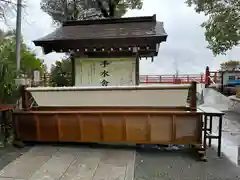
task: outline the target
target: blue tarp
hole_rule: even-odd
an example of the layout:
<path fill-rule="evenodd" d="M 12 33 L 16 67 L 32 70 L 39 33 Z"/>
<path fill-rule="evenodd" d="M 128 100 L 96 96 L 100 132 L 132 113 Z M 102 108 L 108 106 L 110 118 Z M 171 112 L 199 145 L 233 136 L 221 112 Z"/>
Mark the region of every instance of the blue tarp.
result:
<path fill-rule="evenodd" d="M 240 80 L 228 80 L 227 84 L 230 85 L 240 85 Z"/>

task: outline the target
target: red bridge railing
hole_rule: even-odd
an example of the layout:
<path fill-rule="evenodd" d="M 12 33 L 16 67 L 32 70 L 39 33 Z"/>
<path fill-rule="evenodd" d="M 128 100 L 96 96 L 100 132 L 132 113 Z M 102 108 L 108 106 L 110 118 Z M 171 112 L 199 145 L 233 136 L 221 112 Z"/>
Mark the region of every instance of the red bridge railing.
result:
<path fill-rule="evenodd" d="M 190 83 L 194 80 L 195 80 L 201 83 L 205 83 L 205 75 L 201 74 L 191 74 L 193 75 L 187 74 L 182 74 L 177 76 L 175 75 L 141 75 L 140 78 L 140 82 L 143 83 L 150 84 L 154 83 L 167 84 L 186 84 Z"/>
<path fill-rule="evenodd" d="M 171 75 L 141 75 L 140 78 L 140 82 L 146 84 L 188 84 L 192 82 L 194 80 L 200 83 L 206 84 L 207 83 L 213 83 L 208 80 L 210 76 L 212 81 L 214 81 L 214 83 L 219 83 L 221 82 L 221 78 L 220 74 L 216 71 L 209 71 L 204 74 L 189 74 Z"/>

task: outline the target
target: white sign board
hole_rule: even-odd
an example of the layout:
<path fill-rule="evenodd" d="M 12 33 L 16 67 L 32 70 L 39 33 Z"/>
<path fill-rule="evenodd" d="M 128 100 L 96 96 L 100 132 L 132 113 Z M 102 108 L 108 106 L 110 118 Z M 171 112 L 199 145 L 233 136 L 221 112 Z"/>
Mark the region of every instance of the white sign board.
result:
<path fill-rule="evenodd" d="M 114 86 L 131 85 L 135 85 L 135 67 L 136 59 L 134 58 L 96 58 L 92 59 L 88 58 L 90 59 L 76 59 L 75 63 L 76 73 L 75 82 L 75 86 Z"/>

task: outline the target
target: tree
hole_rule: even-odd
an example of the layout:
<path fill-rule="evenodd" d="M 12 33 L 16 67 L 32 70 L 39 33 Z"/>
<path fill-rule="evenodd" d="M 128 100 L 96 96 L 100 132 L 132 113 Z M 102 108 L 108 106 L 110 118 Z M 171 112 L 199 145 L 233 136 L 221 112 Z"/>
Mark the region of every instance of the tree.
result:
<path fill-rule="evenodd" d="M 1 63 L 0 66 L 0 101 L 0 105 L 5 104 L 14 103 L 12 102 L 13 98 L 15 101 L 14 97 L 16 94 L 17 88 L 14 82 L 16 75 L 13 70 L 13 67 L 11 67 L 11 64 L 7 63 Z"/>
<path fill-rule="evenodd" d="M 221 70 L 234 70 L 236 68 L 238 68 L 236 67 L 240 65 L 240 61 L 232 60 L 229 61 L 225 62 L 220 64 L 220 65 Z"/>
<path fill-rule="evenodd" d="M 142 5 L 142 0 L 86 0 L 68 0 L 68 4 L 66 4 L 67 0 L 42 0 L 41 3 L 41 9 L 52 17 L 55 22 L 60 23 L 61 23 L 67 19 L 74 20 L 88 19 L 97 18 L 102 18 L 121 17 L 125 14 L 128 9 L 141 9 Z"/>
<path fill-rule="evenodd" d="M 0 29 L 0 41 L 2 41 L 12 37 L 15 35 L 15 32 L 11 30 L 10 30 L 6 32 Z"/>
<path fill-rule="evenodd" d="M 9 13 L 11 14 L 16 7 L 16 1 L 14 0 L 13 1 L 11 0 L 7 1 L 9 0 L 0 0 L 0 19 L 2 20 L 6 20 L 9 15 Z"/>
<path fill-rule="evenodd" d="M 0 0 L 0 21 L 4 21 L 7 22 L 9 18 L 15 17 L 17 10 L 17 0 Z M 22 0 L 22 7 L 25 7 L 25 0 Z"/>
<path fill-rule="evenodd" d="M 21 46 L 21 73 L 25 74 L 27 77 L 31 78 L 32 76 L 33 71 L 37 69 L 38 70 L 42 71 L 43 65 L 43 61 L 39 60 L 41 59 L 36 58 L 36 56 L 22 41 Z M 0 63 L 7 62 L 11 64 L 16 67 L 15 52 L 15 46 L 16 42 L 15 39 L 15 35 L 10 35 L 12 36 L 8 36 L 2 39 L 0 39 L 0 48 L 1 46 L 0 55 Z"/>
<path fill-rule="evenodd" d="M 45 70 L 45 66 L 43 61 L 35 57 L 37 56 L 31 52 L 31 51 L 27 49 L 28 50 L 26 50 L 22 52 L 21 63 L 21 70 L 28 78 L 32 79 L 33 77 L 33 71 L 35 70 L 39 70 L 41 74 L 43 74 Z"/>
<path fill-rule="evenodd" d="M 0 104 L 12 101 L 13 100 L 9 100 L 16 94 L 16 87 L 14 83 L 18 72 L 17 73 L 15 58 L 15 38 L 14 34 L 9 36 L 1 36 L 0 41 L 0 87 L 4 87 L 5 88 L 0 88 Z M 42 63 L 44 62 L 39 59 L 37 59 L 35 55 L 30 51 L 23 42 L 21 44 L 22 48 L 21 67 L 21 73 L 25 75 L 30 78 L 32 78 L 33 70 L 38 69 L 42 71 L 44 64 Z M 0 31 L 1 32 L 3 32 L 0 34 L 9 34 L 2 31 Z"/>
<path fill-rule="evenodd" d="M 203 12 L 207 17 L 208 15 L 208 20 L 201 25 L 206 29 L 205 36 L 209 44 L 208 46 L 212 51 L 214 55 L 225 54 L 229 50 L 230 50 L 235 46 L 239 45 L 240 37 L 240 0 L 188 0 L 186 1 L 189 6 L 195 6 L 195 12 L 199 13 Z"/>
<path fill-rule="evenodd" d="M 63 87 L 64 86 L 71 86 L 72 84 L 71 78 L 72 76 L 71 61 L 68 57 L 59 61 L 56 61 L 54 65 L 52 67 L 50 73 L 50 84 L 53 86 Z"/>

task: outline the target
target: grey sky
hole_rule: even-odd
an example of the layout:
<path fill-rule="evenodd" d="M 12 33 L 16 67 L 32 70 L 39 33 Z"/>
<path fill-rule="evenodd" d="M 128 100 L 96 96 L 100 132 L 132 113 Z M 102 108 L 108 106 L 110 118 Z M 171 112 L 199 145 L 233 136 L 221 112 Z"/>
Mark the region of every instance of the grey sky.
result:
<path fill-rule="evenodd" d="M 221 62 L 232 59 L 236 60 L 240 60 L 240 48 L 235 48 L 225 56 L 213 57 L 211 52 L 206 48 L 207 44 L 204 35 L 204 30 L 199 26 L 206 18 L 204 15 L 196 13 L 193 8 L 189 8 L 184 2 L 186 0 L 144 0 L 143 8 L 140 10 L 133 10 L 128 12 L 125 16 L 143 16 L 156 14 L 159 21 L 163 21 L 165 29 L 168 34 L 168 39 L 166 43 L 162 43 L 160 48 L 159 55 L 152 64 L 151 61 L 141 60 L 141 74 L 168 74 L 175 73 L 177 67 L 180 73 L 198 73 L 203 72 L 207 64 L 213 69 L 217 69 Z M 59 59 L 62 55 L 58 55 L 54 53 L 46 55 L 42 55 L 40 48 L 35 48 L 31 41 L 50 33 L 55 28 L 50 17 L 40 10 L 40 0 L 28 0 L 27 3 L 26 15 L 23 21 L 23 26 L 22 30 L 25 42 L 32 47 L 38 52 L 39 57 L 44 59 L 49 68 L 54 61 Z"/>

